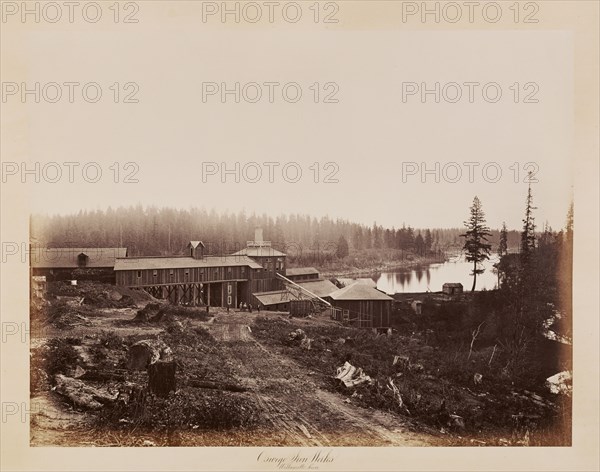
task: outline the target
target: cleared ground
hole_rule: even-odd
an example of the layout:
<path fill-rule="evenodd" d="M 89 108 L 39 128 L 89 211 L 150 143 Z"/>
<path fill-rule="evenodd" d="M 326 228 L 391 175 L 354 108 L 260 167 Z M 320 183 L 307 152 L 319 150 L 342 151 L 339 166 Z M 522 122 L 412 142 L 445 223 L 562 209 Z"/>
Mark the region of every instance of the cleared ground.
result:
<path fill-rule="evenodd" d="M 206 329 L 214 341 L 214 345 L 197 347 L 194 353 L 188 345 L 172 346 L 176 357 L 183 359 L 183 366 L 178 373 L 178 381 L 182 386 L 181 396 L 187 391 L 190 377 L 234 384 L 246 390 L 239 393 L 227 392 L 242 404 L 251 405 L 253 422 L 240 428 L 217 428 L 213 431 L 200 425 L 152 430 L 141 427 L 115 427 L 110 423 L 99 429 L 97 414 L 74 408 L 52 389 L 37 391 L 32 395 L 31 446 L 147 445 L 222 446 L 240 445 L 257 446 L 412 446 L 435 445 L 437 438 L 411 429 L 401 416 L 349 403 L 348 397 L 327 390 L 323 384 L 336 372 L 316 373 L 259 342 L 251 332 L 256 316 L 287 319 L 276 313 L 221 312 L 213 310 L 207 320 L 184 319 L 181 324 L 185 332 L 191 333 L 196 329 Z M 32 342 L 32 349 L 41 349 L 51 338 L 64 337 L 81 340 L 77 350 L 82 358 L 79 363 L 92 363 L 99 347 L 109 332 L 112 340 L 132 336 L 138 339 L 160 337 L 166 325 L 132 324 L 137 308 L 104 308 L 82 316 L 66 331 L 47 326 Z M 115 364 L 127 353 L 118 346 L 114 349 L 102 347 Z M 117 391 L 118 383 L 90 381 L 91 386 Z M 220 391 L 198 388 L 193 391 L 201 395 L 205 392 L 211 400 Z M 309 321 L 314 325 L 332 323 L 326 319 Z M 127 381 L 135 380 L 127 375 Z"/>

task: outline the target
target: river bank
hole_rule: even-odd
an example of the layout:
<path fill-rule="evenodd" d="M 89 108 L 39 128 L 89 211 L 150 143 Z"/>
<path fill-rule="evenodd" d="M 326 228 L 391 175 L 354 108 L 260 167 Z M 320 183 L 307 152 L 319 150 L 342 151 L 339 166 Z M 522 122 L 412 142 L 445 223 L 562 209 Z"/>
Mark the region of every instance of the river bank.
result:
<path fill-rule="evenodd" d="M 432 256 L 420 256 L 408 255 L 405 259 L 379 260 L 361 267 L 344 265 L 340 267 L 322 266 L 315 266 L 319 271 L 322 278 L 345 277 L 355 278 L 360 277 L 369 277 L 385 271 L 392 271 L 404 269 L 410 269 L 415 267 L 438 263 L 442 263 L 447 261 L 447 257 L 438 255 Z"/>

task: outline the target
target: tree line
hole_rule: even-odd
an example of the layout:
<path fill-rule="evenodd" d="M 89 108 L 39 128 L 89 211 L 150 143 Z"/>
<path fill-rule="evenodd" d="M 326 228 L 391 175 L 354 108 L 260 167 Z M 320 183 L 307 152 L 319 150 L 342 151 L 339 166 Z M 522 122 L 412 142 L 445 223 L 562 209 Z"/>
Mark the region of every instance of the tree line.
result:
<path fill-rule="evenodd" d="M 202 208 L 180 209 L 136 206 L 103 210 L 85 211 L 64 215 L 33 215 L 31 221 L 31 237 L 34 244 L 51 247 L 127 247 L 131 256 L 137 256 L 182 254 L 189 240 L 202 240 L 207 246 L 208 254 L 228 254 L 246 246 L 246 242 L 254 239 L 254 228 L 262 227 L 265 240 L 271 240 L 274 247 L 292 252 L 296 250 L 330 252 L 342 257 L 351 252 L 382 249 L 400 250 L 420 255 L 439 254 L 461 249 L 461 228 L 439 228 L 417 229 L 404 224 L 398 228 L 386 228 L 377 224 L 365 225 L 328 217 L 316 218 L 306 215 L 295 214 L 273 217 L 262 214 L 255 214 L 208 211 Z M 508 234 L 508 246 L 517 248 L 519 233 L 511 230 Z M 492 231 L 491 239 L 496 245 L 500 237 L 500 231 Z"/>

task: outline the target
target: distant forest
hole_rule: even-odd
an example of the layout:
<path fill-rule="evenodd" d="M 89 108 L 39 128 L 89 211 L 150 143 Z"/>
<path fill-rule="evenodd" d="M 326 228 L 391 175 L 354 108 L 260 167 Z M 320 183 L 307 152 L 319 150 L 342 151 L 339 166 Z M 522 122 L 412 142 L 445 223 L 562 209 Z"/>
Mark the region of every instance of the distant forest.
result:
<path fill-rule="evenodd" d="M 440 254 L 459 251 L 464 242 L 460 236 L 466 230 L 462 227 L 448 229 L 436 228 L 413 228 L 409 225 L 387 228 L 375 223 L 370 226 L 354 223 L 346 220 L 323 217 L 319 219 L 306 215 L 282 215 L 275 218 L 265 215 L 208 211 L 196 208 L 186 210 L 169 208 L 145 207 L 139 205 L 114 209 L 80 212 L 67 215 L 34 215 L 31 219 L 31 242 L 35 245 L 51 247 L 128 247 L 129 256 L 182 254 L 189 240 L 201 240 L 206 244 L 208 253 L 217 255 L 231 253 L 246 246 L 246 242 L 254 239 L 254 230 L 258 227 L 263 229 L 264 240 L 272 241 L 273 246 L 285 252 L 304 251 L 317 251 L 336 252 L 341 240 L 351 253 L 374 249 L 394 249 L 424 255 L 431 253 Z M 519 247 L 520 231 L 508 231 L 508 248 L 512 252 Z M 490 242 L 495 250 L 499 242 L 499 230 L 491 230 Z"/>

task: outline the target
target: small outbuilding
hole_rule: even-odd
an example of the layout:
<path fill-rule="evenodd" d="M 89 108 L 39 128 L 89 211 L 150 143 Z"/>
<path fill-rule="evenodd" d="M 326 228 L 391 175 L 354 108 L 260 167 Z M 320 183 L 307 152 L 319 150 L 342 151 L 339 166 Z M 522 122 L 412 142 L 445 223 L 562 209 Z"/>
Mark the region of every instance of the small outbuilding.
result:
<path fill-rule="evenodd" d="M 443 293 L 452 296 L 457 295 L 461 295 L 463 292 L 463 285 L 460 283 L 446 283 L 444 284 L 443 285 Z"/>
<path fill-rule="evenodd" d="M 334 318 L 356 327 L 371 328 L 375 329 L 390 328 L 391 324 L 390 320 L 393 298 L 378 290 L 365 284 L 359 283 L 355 283 L 330 294 L 328 298 L 331 299 L 335 311 Z"/>

